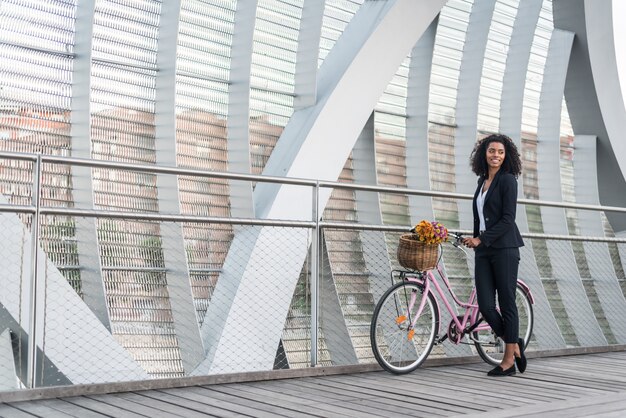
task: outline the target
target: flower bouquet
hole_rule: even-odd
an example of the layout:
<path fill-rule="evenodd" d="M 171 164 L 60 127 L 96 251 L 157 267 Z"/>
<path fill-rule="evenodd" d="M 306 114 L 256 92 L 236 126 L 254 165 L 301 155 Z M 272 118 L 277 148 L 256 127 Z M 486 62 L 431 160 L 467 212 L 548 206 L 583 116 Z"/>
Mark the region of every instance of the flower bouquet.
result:
<path fill-rule="evenodd" d="M 448 230 L 443 224 L 433 221 L 421 220 L 409 233 L 401 235 L 398 250 L 398 260 L 401 266 L 410 269 L 418 271 L 424 271 L 432 269 L 437 265 L 438 259 L 438 249 L 440 244 L 448 240 Z"/>

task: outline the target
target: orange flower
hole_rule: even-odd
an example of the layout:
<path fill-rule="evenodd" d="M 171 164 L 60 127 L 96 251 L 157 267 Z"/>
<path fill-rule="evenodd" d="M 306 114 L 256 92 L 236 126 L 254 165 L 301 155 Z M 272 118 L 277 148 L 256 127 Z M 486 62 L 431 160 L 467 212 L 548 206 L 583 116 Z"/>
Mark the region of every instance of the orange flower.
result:
<path fill-rule="evenodd" d="M 446 227 L 439 222 L 434 221 L 432 222 L 426 220 L 422 220 L 414 227 L 413 231 L 417 234 L 418 240 L 427 244 L 433 245 L 437 245 L 447 240 L 448 236 L 448 231 Z"/>

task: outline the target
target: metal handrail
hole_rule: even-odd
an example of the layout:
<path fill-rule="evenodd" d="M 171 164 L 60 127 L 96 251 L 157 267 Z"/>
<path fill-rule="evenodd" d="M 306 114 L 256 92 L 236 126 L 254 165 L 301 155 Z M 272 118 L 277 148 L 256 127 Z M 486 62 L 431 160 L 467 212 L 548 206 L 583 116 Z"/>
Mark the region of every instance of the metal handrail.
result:
<path fill-rule="evenodd" d="M 374 225 L 346 222 L 326 222 L 321 220 L 321 209 L 319 205 L 320 189 L 344 189 L 371 192 L 469 200 L 474 197 L 469 194 L 441 192 L 397 187 L 367 185 L 271 176 L 210 171 L 161 166 L 28 153 L 0 152 L 0 159 L 9 159 L 30 161 L 34 163 L 33 178 L 32 205 L 20 205 L 0 204 L 0 212 L 25 213 L 33 215 L 32 241 L 31 290 L 31 299 L 29 333 L 30 340 L 27 366 L 28 387 L 35 387 L 35 379 L 37 312 L 37 249 L 39 245 L 39 225 L 41 216 L 53 215 L 126 219 L 168 222 L 224 224 L 239 225 L 270 226 L 305 228 L 312 230 L 311 245 L 312 274 L 311 283 L 312 301 L 311 366 L 317 365 L 318 292 L 320 264 L 321 230 L 329 229 L 367 230 L 389 232 L 407 232 L 407 225 Z M 178 175 L 241 181 L 261 182 L 312 187 L 312 220 L 290 220 L 223 217 L 133 212 L 129 211 L 85 209 L 54 207 L 45 207 L 41 205 L 41 168 L 43 163 L 134 171 L 155 174 Z M 518 204 L 596 211 L 626 213 L 626 208 L 619 207 L 524 199 L 518 199 Z M 534 239 L 618 243 L 626 243 L 626 238 L 621 238 L 523 233 L 522 237 Z M 116 270 L 119 266 L 109 266 L 102 270 Z M 470 235 L 470 231 L 454 231 Z"/>
<path fill-rule="evenodd" d="M 374 192 L 469 200 L 474 199 L 472 194 L 433 191 L 387 186 L 368 185 L 315 180 L 296 178 L 212 171 L 131 163 L 103 160 L 96 160 L 72 157 L 27 153 L 0 152 L 0 159 L 12 159 L 36 161 L 37 155 L 41 155 L 41 161 L 45 163 L 62 164 L 98 168 L 105 168 L 145 172 L 157 174 L 183 175 L 245 181 L 263 182 L 324 188 L 335 188 Z M 530 199 L 518 199 L 518 204 L 540 206 L 545 206 L 572 209 L 626 213 L 626 208 L 622 207 L 571 203 Z"/>

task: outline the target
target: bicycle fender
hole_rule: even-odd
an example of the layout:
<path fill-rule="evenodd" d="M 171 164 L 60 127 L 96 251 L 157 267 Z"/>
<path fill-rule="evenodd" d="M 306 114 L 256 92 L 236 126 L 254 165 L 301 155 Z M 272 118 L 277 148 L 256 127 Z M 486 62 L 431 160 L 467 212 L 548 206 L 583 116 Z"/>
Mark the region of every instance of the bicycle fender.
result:
<path fill-rule="evenodd" d="M 518 285 L 520 285 L 530 300 L 531 304 L 535 305 L 534 304 L 534 298 L 531 291 L 529 286 L 524 282 L 520 279 L 517 280 Z"/>

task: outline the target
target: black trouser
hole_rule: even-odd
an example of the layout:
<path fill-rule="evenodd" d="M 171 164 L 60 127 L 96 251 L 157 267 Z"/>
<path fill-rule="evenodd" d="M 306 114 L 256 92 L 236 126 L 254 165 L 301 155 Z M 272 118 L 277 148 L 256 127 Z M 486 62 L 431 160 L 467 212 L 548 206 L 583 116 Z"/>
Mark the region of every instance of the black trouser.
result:
<path fill-rule="evenodd" d="M 495 248 L 480 246 L 475 251 L 475 281 L 478 305 L 481 313 L 497 336 L 501 337 L 505 343 L 517 343 L 519 336 L 519 319 L 516 304 L 516 287 L 520 255 L 518 248 Z M 496 293 L 498 298 L 499 312 L 496 308 Z"/>

